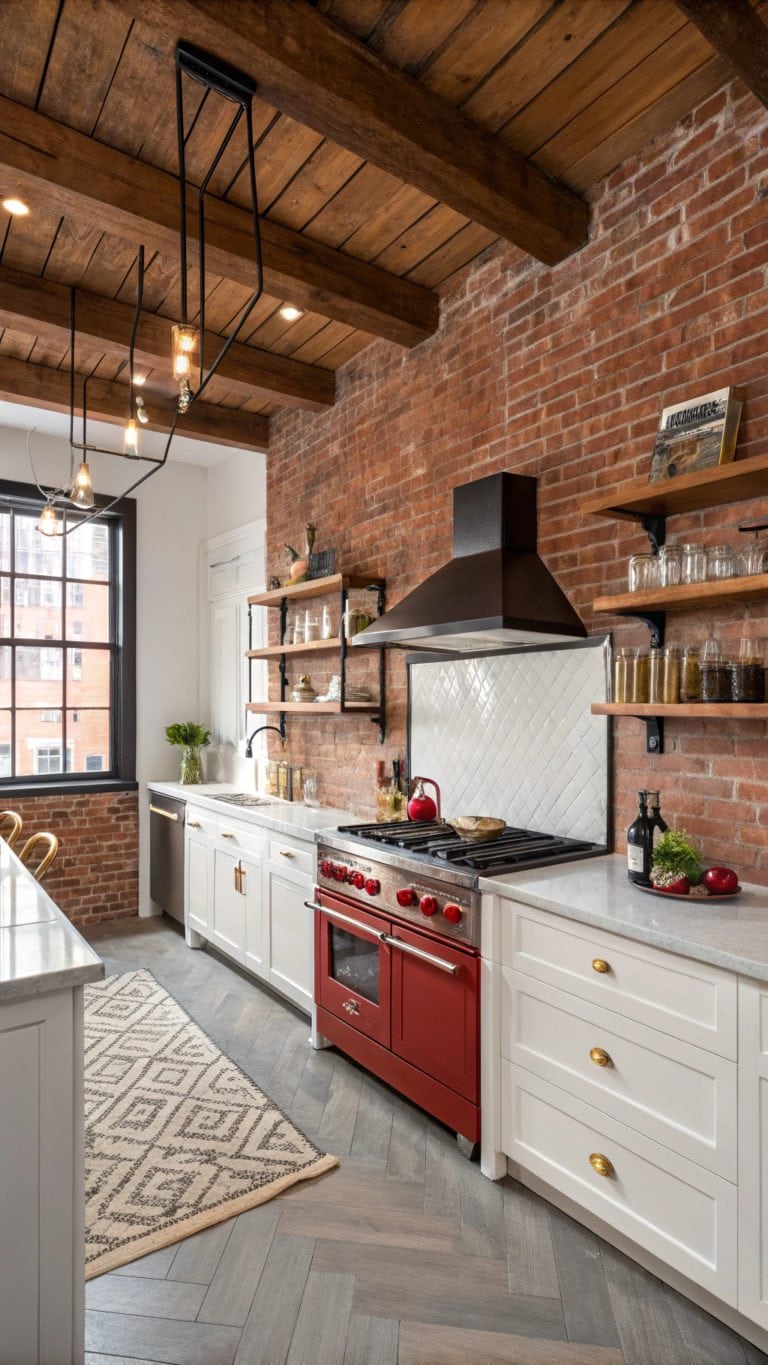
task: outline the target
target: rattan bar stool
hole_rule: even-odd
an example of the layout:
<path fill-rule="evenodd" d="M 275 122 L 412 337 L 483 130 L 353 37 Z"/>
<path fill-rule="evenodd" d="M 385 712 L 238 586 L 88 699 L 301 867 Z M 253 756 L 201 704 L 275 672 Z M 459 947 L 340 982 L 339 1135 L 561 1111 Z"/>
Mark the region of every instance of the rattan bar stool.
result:
<path fill-rule="evenodd" d="M 58 851 L 59 841 L 57 836 L 49 832 L 41 832 L 34 834 L 27 840 L 18 856 L 22 863 L 27 864 L 28 858 L 37 846 L 44 843 L 48 846 L 48 850 L 34 868 L 30 868 L 36 880 L 41 881 L 53 862 Z"/>
<path fill-rule="evenodd" d="M 23 823 L 21 816 L 17 812 L 10 810 L 0 811 L 0 839 L 4 840 L 9 848 L 13 848 L 21 832 Z"/>

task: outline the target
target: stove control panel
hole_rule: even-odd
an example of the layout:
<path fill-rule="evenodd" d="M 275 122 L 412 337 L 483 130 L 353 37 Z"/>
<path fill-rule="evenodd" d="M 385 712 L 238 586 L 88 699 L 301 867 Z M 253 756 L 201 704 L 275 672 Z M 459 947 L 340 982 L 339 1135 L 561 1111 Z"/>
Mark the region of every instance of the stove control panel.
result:
<path fill-rule="evenodd" d="M 469 943 L 479 943 L 479 896 L 471 891 L 430 880 L 428 870 L 412 880 L 404 869 L 342 853 L 322 845 L 318 849 L 317 873 L 319 886 L 346 896 L 362 907 L 368 906 L 401 921 L 430 928 L 434 932 Z"/>

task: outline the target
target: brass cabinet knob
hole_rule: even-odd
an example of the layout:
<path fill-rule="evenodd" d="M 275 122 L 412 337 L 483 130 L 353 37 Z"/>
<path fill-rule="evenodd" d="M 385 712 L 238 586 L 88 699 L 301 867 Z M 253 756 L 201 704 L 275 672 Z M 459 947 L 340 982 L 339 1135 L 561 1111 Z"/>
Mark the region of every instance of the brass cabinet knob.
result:
<path fill-rule="evenodd" d="M 590 1060 L 596 1065 L 602 1067 L 606 1067 L 612 1065 L 612 1060 L 609 1054 L 599 1047 L 593 1047 L 589 1053 Z"/>
<path fill-rule="evenodd" d="M 611 1161 L 605 1156 L 599 1153 L 592 1153 L 589 1157 L 589 1162 L 596 1173 L 602 1177 L 608 1178 L 614 1176 L 614 1167 Z"/>
<path fill-rule="evenodd" d="M 611 969 L 608 962 L 601 958 L 594 958 L 592 961 L 592 966 L 593 970 L 601 974 L 609 973 Z"/>

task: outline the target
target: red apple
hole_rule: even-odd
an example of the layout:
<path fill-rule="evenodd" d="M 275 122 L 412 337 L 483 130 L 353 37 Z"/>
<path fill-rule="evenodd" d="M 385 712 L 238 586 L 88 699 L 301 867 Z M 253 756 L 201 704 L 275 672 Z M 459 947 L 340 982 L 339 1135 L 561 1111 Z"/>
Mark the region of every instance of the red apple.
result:
<path fill-rule="evenodd" d="M 714 895 L 730 894 L 736 891 L 739 886 L 738 875 L 733 869 L 723 866 L 713 866 L 703 873 L 702 880 L 709 894 Z"/>
<path fill-rule="evenodd" d="M 685 875 L 680 873 L 674 880 L 662 885 L 653 882 L 654 889 L 670 894 L 679 895 L 687 895 L 690 891 L 690 879 Z"/>

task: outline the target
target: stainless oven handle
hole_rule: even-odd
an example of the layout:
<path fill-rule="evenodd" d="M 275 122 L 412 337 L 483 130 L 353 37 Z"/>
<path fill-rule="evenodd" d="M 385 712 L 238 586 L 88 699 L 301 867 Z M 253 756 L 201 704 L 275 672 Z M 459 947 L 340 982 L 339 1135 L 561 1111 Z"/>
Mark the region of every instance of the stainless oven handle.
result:
<path fill-rule="evenodd" d="M 458 966 L 406 943 L 392 936 L 383 934 L 382 941 L 395 947 L 404 952 L 415 956 L 422 960 L 427 962 L 452 975 L 457 974 Z"/>
<path fill-rule="evenodd" d="M 150 812 L 161 816 L 172 821 L 178 821 L 179 818 L 178 814 L 170 812 L 153 804 L 150 803 L 149 808 Z"/>
<path fill-rule="evenodd" d="M 392 942 L 384 932 L 375 930 L 355 919 L 333 909 L 311 902 L 304 902 L 305 907 L 322 913 L 351 926 L 358 931 L 372 936 L 383 942 Z"/>

